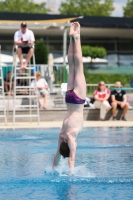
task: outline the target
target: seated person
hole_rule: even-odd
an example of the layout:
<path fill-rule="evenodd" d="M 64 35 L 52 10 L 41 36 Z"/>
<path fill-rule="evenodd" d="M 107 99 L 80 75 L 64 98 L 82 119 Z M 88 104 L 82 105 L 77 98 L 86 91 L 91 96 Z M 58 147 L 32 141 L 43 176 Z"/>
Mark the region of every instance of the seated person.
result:
<path fill-rule="evenodd" d="M 17 86 L 21 86 L 23 87 L 21 88 L 15 89 L 17 90 L 17 94 L 21 95 L 25 95 L 23 94 L 27 95 L 28 93 L 28 92 L 27 88 L 25 88 L 22 86 L 28 86 L 29 85 L 27 81 L 27 80 L 20 78 L 19 80 L 18 78 L 17 85 Z M 23 76 L 22 74 L 21 77 Z"/>
<path fill-rule="evenodd" d="M 112 112 L 113 120 L 116 120 L 116 109 L 118 108 L 123 110 L 123 112 L 121 118 L 122 120 L 126 121 L 126 120 L 125 116 L 127 112 L 129 107 L 129 103 L 127 102 L 126 91 L 121 89 L 122 85 L 121 86 L 121 81 L 120 83 L 119 81 L 115 83 L 115 87 L 120 89 L 116 90 L 113 90 L 111 93 L 111 98 Z"/>
<path fill-rule="evenodd" d="M 14 80 L 13 79 L 11 80 L 12 75 L 10 71 L 6 73 L 8 74 L 7 75 L 5 79 L 4 80 L 4 91 L 9 97 L 10 95 L 13 96 L 14 84 Z"/>
<path fill-rule="evenodd" d="M 98 85 L 98 87 L 96 91 L 95 89 L 94 96 L 94 101 L 95 99 L 94 104 L 95 108 L 101 109 L 100 110 L 100 119 L 102 122 L 105 118 L 106 112 L 111 109 L 111 107 L 108 101 L 108 100 L 110 96 L 110 90 L 108 90 L 105 86 L 105 84 L 102 80 Z"/>
<path fill-rule="evenodd" d="M 37 87 L 37 93 L 39 95 L 38 98 L 39 108 L 47 109 L 47 105 L 48 91 L 49 87 L 48 84 L 44 78 L 41 78 L 41 72 L 36 72 L 36 80 L 33 80 L 31 83 L 31 87 L 35 87 L 33 88 Z M 40 95 L 44 97 L 44 104 L 42 107 L 40 100 Z M 36 95 L 36 92 L 34 92 L 35 93 Z"/>
<path fill-rule="evenodd" d="M 21 25 L 20 30 L 17 31 L 14 36 L 14 44 L 18 45 L 17 52 L 20 62 L 20 68 L 22 69 L 26 69 L 27 65 L 30 60 L 32 56 L 34 51 L 33 47 L 35 39 L 34 36 L 33 32 L 27 28 L 27 24 L 25 22 L 21 23 Z M 27 62 L 23 63 L 23 54 L 27 54 L 26 61 Z"/>

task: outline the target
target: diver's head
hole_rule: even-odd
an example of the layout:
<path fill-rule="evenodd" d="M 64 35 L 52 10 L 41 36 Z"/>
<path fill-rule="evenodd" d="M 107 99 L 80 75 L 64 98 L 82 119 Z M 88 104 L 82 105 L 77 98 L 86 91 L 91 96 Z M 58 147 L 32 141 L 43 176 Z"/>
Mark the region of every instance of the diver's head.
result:
<path fill-rule="evenodd" d="M 65 159 L 65 157 L 69 157 L 70 151 L 68 144 L 66 141 L 63 141 L 60 146 L 60 153 Z"/>

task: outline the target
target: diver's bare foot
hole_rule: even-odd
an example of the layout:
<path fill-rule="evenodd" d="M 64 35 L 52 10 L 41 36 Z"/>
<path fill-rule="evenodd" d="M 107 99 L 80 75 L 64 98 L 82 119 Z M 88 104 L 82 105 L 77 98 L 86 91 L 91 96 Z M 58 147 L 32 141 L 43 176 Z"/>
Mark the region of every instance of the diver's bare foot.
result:
<path fill-rule="evenodd" d="M 80 36 L 80 24 L 77 22 L 75 22 L 74 25 L 74 35 L 73 35 L 75 39 L 79 38 Z"/>
<path fill-rule="evenodd" d="M 74 25 L 75 27 L 74 22 L 72 25 L 71 23 L 70 29 L 69 36 L 73 36 L 74 34 Z"/>
<path fill-rule="evenodd" d="M 69 35 L 73 37 L 75 39 L 79 38 L 80 36 L 80 24 L 78 22 L 74 22 L 71 26 L 70 28 L 70 32 Z"/>

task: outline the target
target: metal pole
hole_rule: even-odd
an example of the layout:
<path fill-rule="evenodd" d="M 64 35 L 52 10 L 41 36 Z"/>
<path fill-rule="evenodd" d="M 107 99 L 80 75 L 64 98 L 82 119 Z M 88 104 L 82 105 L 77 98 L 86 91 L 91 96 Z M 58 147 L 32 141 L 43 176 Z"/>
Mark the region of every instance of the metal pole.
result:
<path fill-rule="evenodd" d="M 38 121 L 38 126 L 40 123 L 40 114 L 39 109 L 38 96 L 37 89 L 37 85 L 35 84 L 36 100 L 37 105 L 37 109 Z M 34 69 L 35 83 L 37 82 L 36 75 L 36 67 L 35 56 L 35 52 L 33 55 L 33 61 Z"/>
<path fill-rule="evenodd" d="M 1 90 L 3 97 L 3 113 L 5 114 L 3 114 L 5 121 L 5 126 L 7 123 L 6 110 L 5 99 L 4 86 L 3 82 L 4 84 L 3 70 L 1 60 L 1 44 L 0 46 L 0 69 L 1 83 L 1 88 L 2 86 Z"/>
<path fill-rule="evenodd" d="M 66 66 L 66 62 L 67 48 L 67 27 L 64 28 L 63 39 L 63 70 Z M 62 72 L 64 72 L 63 75 L 63 83 L 65 80 L 65 70 Z"/>

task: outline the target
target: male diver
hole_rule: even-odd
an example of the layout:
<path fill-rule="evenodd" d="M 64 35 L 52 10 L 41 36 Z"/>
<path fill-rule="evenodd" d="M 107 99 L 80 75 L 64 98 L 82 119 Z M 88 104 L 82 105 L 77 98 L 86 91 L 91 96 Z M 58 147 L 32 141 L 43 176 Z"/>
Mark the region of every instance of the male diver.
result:
<path fill-rule="evenodd" d="M 58 165 L 60 158 L 61 154 L 65 159 L 65 157 L 69 157 L 68 161 L 69 169 L 70 169 L 69 174 L 72 174 L 73 172 L 75 160 L 76 148 L 76 139 L 79 132 L 81 131 L 83 123 L 83 111 L 86 95 L 86 83 L 85 79 L 84 74 L 82 59 L 82 55 L 80 39 L 80 24 L 77 22 L 75 22 L 71 25 L 69 34 L 70 38 L 70 43 L 68 53 L 69 74 L 67 87 L 66 98 L 67 109 L 67 113 L 64 119 L 63 123 L 58 139 L 58 146 L 54 159 L 53 165 L 53 169 Z"/>

